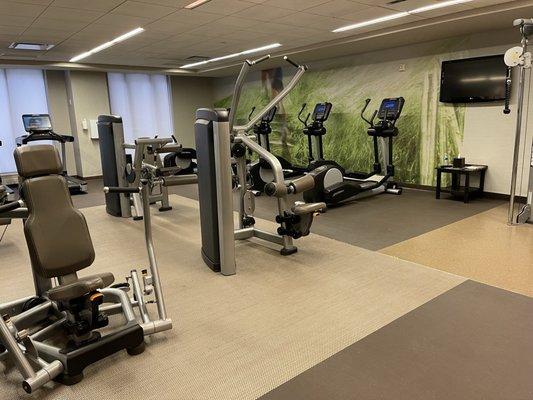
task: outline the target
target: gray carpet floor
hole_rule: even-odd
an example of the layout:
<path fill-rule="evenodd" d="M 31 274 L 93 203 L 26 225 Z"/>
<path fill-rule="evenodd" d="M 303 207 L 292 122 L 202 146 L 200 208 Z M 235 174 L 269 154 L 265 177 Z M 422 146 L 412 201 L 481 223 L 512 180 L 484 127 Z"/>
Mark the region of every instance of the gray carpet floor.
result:
<path fill-rule="evenodd" d="M 462 202 L 445 198 L 436 201 L 434 192 L 409 189 L 405 189 L 401 196 L 390 195 L 386 194 L 364 199 L 336 208 L 332 208 L 315 220 L 312 231 L 323 236 L 371 250 L 379 250 L 426 233 L 496 207 L 503 204 L 503 201 L 486 198 L 476 199 L 467 204 Z M 104 199 L 101 180 L 88 180 L 89 187 L 88 194 L 73 196 L 76 206 L 81 208 L 104 204 Z M 275 209 L 275 199 L 263 196 L 256 198 L 256 217 L 273 221 Z M 197 185 L 188 185 L 172 188 L 169 192 L 193 199 L 198 199 Z M 295 195 L 295 200 L 300 199 Z"/>

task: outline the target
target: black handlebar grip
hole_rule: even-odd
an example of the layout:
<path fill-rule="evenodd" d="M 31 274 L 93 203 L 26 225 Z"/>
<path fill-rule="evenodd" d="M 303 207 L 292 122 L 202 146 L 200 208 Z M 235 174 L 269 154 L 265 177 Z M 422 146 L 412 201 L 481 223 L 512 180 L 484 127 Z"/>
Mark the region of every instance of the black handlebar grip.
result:
<path fill-rule="evenodd" d="M 300 67 L 300 65 L 293 61 L 287 56 L 284 56 L 284 60 L 286 61 L 295 67 L 298 68 Z"/>
<path fill-rule="evenodd" d="M 0 213 L 5 213 L 19 208 L 23 206 L 23 202 L 20 200 L 12 202 L 0 206 Z"/>
<path fill-rule="evenodd" d="M 511 86 L 512 81 L 511 74 L 512 70 L 510 66 L 507 69 L 507 74 L 505 82 L 505 93 L 504 110 L 504 114 L 510 114 L 511 110 L 510 109 Z"/>
<path fill-rule="evenodd" d="M 104 187 L 104 193 L 120 193 L 129 194 L 140 193 L 140 188 L 130 187 L 124 188 L 126 187 Z"/>
<path fill-rule="evenodd" d="M 268 54 L 256 60 L 252 61 L 251 61 L 250 65 L 252 66 L 256 64 L 258 64 L 264 61 L 265 61 L 271 57 L 270 54 Z"/>

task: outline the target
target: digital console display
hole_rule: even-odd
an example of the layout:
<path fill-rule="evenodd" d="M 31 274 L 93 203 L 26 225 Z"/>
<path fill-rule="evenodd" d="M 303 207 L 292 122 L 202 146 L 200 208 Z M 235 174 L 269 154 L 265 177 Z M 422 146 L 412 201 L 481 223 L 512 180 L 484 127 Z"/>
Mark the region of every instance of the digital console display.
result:
<path fill-rule="evenodd" d="M 34 131 L 52 131 L 52 126 L 50 116 L 46 114 L 26 114 L 22 116 L 24 127 L 27 132 Z"/>

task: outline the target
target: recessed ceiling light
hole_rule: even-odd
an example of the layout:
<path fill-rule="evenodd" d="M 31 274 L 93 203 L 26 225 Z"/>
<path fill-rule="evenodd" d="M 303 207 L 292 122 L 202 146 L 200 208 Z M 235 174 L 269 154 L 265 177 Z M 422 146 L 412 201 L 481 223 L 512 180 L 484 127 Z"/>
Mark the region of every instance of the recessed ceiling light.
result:
<path fill-rule="evenodd" d="M 346 26 L 333 30 L 332 32 L 336 33 L 356 29 L 388 21 L 400 18 L 407 16 L 410 13 L 406 12 L 397 13 L 382 17 L 362 22 Z"/>
<path fill-rule="evenodd" d="M 274 48 L 280 47 L 282 45 L 279 43 L 275 43 L 256 48 L 243 51 L 236 53 L 229 54 L 224 56 L 217 57 L 202 61 L 181 66 L 180 68 L 191 68 L 197 66 L 203 65 L 214 62 L 232 58 L 253 53 L 262 51 Z"/>
<path fill-rule="evenodd" d="M 212 0 L 197 0 L 185 6 L 184 8 L 189 9 L 193 9 L 205 4 L 211 1 Z"/>
<path fill-rule="evenodd" d="M 108 42 L 102 44 L 88 51 L 78 55 L 70 59 L 69 62 L 76 62 L 98 52 L 99 52 L 112 46 L 134 36 L 144 31 L 144 29 L 140 27 L 137 28 L 118 37 Z"/>
<path fill-rule="evenodd" d="M 411 15 L 412 14 L 420 13 L 437 9 L 455 5 L 472 1 L 474 0 L 451 0 L 449 1 L 445 1 L 421 7 L 408 11 Z"/>
<path fill-rule="evenodd" d="M 473 1 L 474 0 L 449 0 L 417 8 L 409 11 L 401 12 L 378 18 L 338 28 L 332 31 L 334 33 L 342 32 L 380 23 L 404 17 L 412 14 L 416 14 L 442 8 Z"/>
<path fill-rule="evenodd" d="M 14 42 L 8 47 L 11 49 L 21 50 L 38 51 L 45 51 L 49 50 L 55 46 L 52 44 L 37 43 L 21 42 Z"/>

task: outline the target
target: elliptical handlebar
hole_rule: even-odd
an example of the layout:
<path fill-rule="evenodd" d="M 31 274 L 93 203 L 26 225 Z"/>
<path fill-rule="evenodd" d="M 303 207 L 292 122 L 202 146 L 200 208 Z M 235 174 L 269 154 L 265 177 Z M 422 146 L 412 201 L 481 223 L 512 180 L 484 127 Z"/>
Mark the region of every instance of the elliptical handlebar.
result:
<path fill-rule="evenodd" d="M 249 113 L 248 117 L 248 121 L 250 121 L 253 114 L 256 108 L 257 107 L 253 106 L 250 113 Z"/>
<path fill-rule="evenodd" d="M 262 62 L 265 61 L 271 57 L 270 54 L 268 54 L 258 59 L 250 61 L 251 60 L 245 60 L 245 61 L 249 66 L 253 66 Z"/>
<path fill-rule="evenodd" d="M 307 115 L 305 119 L 305 120 L 301 118 L 302 113 L 303 113 L 307 106 L 307 103 L 303 103 L 302 107 L 298 115 L 298 120 L 305 126 L 307 126 L 307 123 L 309 118 L 311 114 L 309 112 Z"/>
<path fill-rule="evenodd" d="M 366 119 L 364 115 L 365 112 L 368 107 L 369 103 L 370 105 L 371 100 L 372 99 L 368 98 L 365 100 L 365 104 L 361 112 L 361 117 L 365 122 L 369 124 L 369 126 L 373 126 L 374 119 L 377 113 L 377 111 L 374 111 L 373 116 L 372 114 L 371 120 Z"/>

